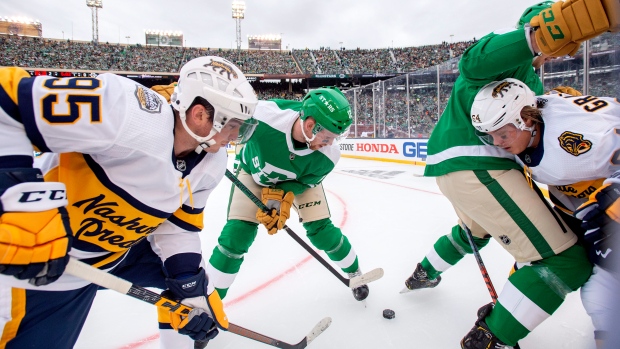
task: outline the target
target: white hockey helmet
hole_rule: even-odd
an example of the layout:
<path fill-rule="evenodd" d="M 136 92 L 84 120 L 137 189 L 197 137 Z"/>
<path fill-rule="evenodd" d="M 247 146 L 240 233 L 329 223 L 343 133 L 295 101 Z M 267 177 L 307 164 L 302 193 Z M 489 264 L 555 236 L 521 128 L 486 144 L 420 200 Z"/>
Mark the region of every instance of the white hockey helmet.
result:
<path fill-rule="evenodd" d="M 258 101 L 256 94 L 243 73 L 232 63 L 225 59 L 215 56 L 206 56 L 193 59 L 186 63 L 181 69 L 178 83 L 171 98 L 172 107 L 179 111 L 181 121 L 186 131 L 204 147 L 212 146 L 215 142 L 211 139 L 231 120 L 236 119 L 243 123 L 236 143 L 243 143 L 249 138 L 257 125 L 257 121 L 252 117 Z M 205 137 L 198 136 L 187 127 L 186 120 L 186 112 L 197 97 L 201 97 L 214 107 L 213 126 L 209 135 Z"/>
<path fill-rule="evenodd" d="M 510 123 L 516 126 L 517 129 L 531 131 L 532 128 L 526 126 L 520 114 L 523 107 L 527 106 L 536 107 L 536 96 L 527 85 L 519 80 L 511 78 L 507 78 L 503 80 L 490 83 L 484 86 L 477 94 L 472 105 L 470 114 L 472 124 L 476 130 L 484 133 L 493 132 Z"/>

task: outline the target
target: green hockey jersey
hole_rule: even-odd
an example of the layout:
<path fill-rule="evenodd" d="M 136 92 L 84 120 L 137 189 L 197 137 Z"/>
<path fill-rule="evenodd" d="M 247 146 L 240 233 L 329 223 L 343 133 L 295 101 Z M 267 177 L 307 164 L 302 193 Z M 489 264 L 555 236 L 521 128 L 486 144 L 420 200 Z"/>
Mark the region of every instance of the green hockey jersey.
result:
<path fill-rule="evenodd" d="M 513 160 L 514 156 L 500 148 L 484 144 L 477 136 L 470 120 L 470 111 L 476 94 L 487 83 L 511 77 L 525 82 L 536 95 L 542 94 L 543 86 L 532 65 L 533 55 L 528 45 L 527 38 L 528 32 L 523 29 L 516 29 L 502 33 L 495 32 L 485 36 L 465 51 L 459 63 L 460 76 L 456 80 L 447 105 L 428 142 L 428 156 L 426 161 L 425 176 L 440 176 L 451 172 L 465 170 L 488 170 L 521 169 Z"/>
<path fill-rule="evenodd" d="M 253 117 L 259 121 L 257 128 L 249 141 L 245 145 L 237 157 L 239 164 L 244 171 L 252 175 L 255 182 L 260 185 L 274 187 L 287 191 L 292 191 L 295 195 L 299 195 L 307 189 L 318 185 L 334 168 L 340 157 L 340 147 L 335 143 L 315 151 L 311 150 L 305 145 L 294 141 L 292 137 L 292 129 L 301 109 L 302 102 L 275 99 L 267 101 L 259 101 Z"/>

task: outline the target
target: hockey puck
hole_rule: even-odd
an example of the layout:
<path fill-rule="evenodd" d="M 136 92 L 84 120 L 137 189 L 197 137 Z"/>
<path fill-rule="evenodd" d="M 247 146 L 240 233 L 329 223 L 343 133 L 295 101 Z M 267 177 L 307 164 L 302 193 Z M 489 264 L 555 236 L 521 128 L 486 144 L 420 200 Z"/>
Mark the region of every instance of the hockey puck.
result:
<path fill-rule="evenodd" d="M 384 311 L 383 309 L 383 317 L 387 319 L 393 319 L 395 316 L 395 312 L 393 310 L 389 309 L 385 309 Z"/>

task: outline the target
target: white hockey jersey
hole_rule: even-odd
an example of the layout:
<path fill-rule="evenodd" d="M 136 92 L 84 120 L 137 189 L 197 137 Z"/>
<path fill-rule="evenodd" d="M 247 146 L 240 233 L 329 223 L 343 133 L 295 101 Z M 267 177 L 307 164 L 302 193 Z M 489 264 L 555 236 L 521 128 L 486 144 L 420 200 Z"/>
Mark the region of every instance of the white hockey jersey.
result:
<path fill-rule="evenodd" d="M 156 253 L 164 260 L 171 256 L 186 253 L 201 253 L 199 233 L 203 227 L 203 212 L 208 196 L 221 180 L 226 168 L 226 150 L 222 149 L 216 153 L 193 153 L 183 158 L 176 158 L 173 149 L 174 116 L 171 108 L 162 96 L 131 80 L 111 74 L 102 74 L 95 78 L 78 78 L 26 77 L 15 68 L 0 69 L 0 157 L 32 154 L 33 148 L 44 153 L 34 164 L 42 168 L 47 181 L 60 181 L 66 184 L 70 222 L 75 238 L 69 254 L 101 269 L 110 269 L 119 262 L 130 246 L 147 237 Z M 64 274 L 59 281 L 37 289 L 67 289 L 80 287 L 86 284 Z M 2 276 L 1 282 L 28 289 L 30 285 L 12 277 Z"/>
<path fill-rule="evenodd" d="M 556 195 L 561 194 L 568 196 L 561 200 L 571 212 L 587 199 L 589 195 L 601 185 L 604 179 L 620 169 L 620 104 L 617 99 L 591 96 L 572 96 L 565 94 L 554 94 L 537 97 L 543 102 L 542 113 L 543 122 L 541 140 L 536 148 L 529 148 L 517 156 L 517 162 L 526 167 L 535 181 L 548 185 L 551 192 Z"/>

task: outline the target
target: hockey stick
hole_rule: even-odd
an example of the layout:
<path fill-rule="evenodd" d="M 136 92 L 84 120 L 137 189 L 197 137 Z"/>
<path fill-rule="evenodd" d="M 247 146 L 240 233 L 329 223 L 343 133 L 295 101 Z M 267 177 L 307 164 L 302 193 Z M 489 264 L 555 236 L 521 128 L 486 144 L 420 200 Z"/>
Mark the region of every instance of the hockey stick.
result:
<path fill-rule="evenodd" d="M 495 290 L 489 275 L 483 262 L 481 256 L 477 247 L 474 242 L 472 233 L 468 227 L 463 223 L 463 226 L 467 236 L 470 246 L 478 264 L 482 275 L 486 285 L 494 304 L 497 302 L 498 296 Z M 514 349 L 520 349 L 519 343 L 515 343 Z"/>
<path fill-rule="evenodd" d="M 69 274 L 83 279 L 92 283 L 118 292 L 157 306 L 165 308 L 172 312 L 185 316 L 193 309 L 178 302 L 165 298 L 158 294 L 142 287 L 86 264 L 75 259 L 71 258 L 66 268 L 65 272 Z M 318 323 L 306 337 L 296 344 L 289 344 L 281 341 L 249 330 L 240 326 L 230 323 L 229 325 L 228 332 L 276 347 L 288 349 L 299 349 L 304 348 L 330 326 L 331 322 L 331 317 L 326 317 Z"/>
<path fill-rule="evenodd" d="M 480 254 L 478 249 L 473 240 L 472 234 L 468 227 L 464 223 L 463 225 L 464 229 L 467 235 L 468 240 L 473 253 L 475 257 L 487 288 L 493 301 L 493 303 L 497 303 L 498 296 L 495 290 L 489 275 L 483 262 Z"/>
<path fill-rule="evenodd" d="M 350 279 L 344 277 L 323 258 L 291 229 L 285 225 L 284 228 L 290 236 L 333 274 L 343 283 L 347 286 L 353 289 L 379 279 L 383 276 L 384 272 L 382 268 L 377 268 L 370 271 L 359 276 L 356 276 Z M 226 177 L 254 203 L 260 209 L 266 212 L 270 209 L 260 200 L 236 177 L 227 169 L 225 173 Z"/>

